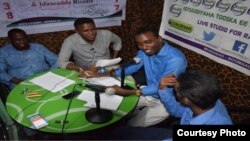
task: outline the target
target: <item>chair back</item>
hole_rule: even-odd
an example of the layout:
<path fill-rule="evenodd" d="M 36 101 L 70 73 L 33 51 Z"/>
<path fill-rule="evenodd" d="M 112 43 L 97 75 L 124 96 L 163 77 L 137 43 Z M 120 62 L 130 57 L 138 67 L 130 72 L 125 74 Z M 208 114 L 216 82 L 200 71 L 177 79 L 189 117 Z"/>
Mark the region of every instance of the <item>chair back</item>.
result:
<path fill-rule="evenodd" d="M 0 98 L 1 98 L 3 103 L 5 103 L 8 95 L 10 91 L 9 87 L 5 84 L 0 82 Z"/>
<path fill-rule="evenodd" d="M 6 109 L 6 108 L 1 99 L 0 100 L 0 118 L 2 122 L 4 125 L 1 126 L 3 130 L 5 127 L 5 131 L 3 132 L 4 136 L 3 137 L 7 140 L 17 140 L 15 141 L 19 140 L 18 131 L 18 130 L 14 122 L 10 117 Z M 7 135 L 4 134 L 7 133 Z"/>

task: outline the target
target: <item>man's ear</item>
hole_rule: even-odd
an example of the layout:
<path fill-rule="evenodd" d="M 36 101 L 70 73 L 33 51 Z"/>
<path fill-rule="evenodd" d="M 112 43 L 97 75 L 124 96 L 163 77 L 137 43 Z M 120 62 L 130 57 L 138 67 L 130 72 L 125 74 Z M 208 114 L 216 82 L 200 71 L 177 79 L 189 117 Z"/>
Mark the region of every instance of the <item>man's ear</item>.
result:
<path fill-rule="evenodd" d="M 164 39 L 160 36 L 158 38 L 159 42 L 164 43 Z"/>
<path fill-rule="evenodd" d="M 186 97 L 183 97 L 182 101 L 183 103 L 184 104 L 189 106 L 193 103 Z"/>

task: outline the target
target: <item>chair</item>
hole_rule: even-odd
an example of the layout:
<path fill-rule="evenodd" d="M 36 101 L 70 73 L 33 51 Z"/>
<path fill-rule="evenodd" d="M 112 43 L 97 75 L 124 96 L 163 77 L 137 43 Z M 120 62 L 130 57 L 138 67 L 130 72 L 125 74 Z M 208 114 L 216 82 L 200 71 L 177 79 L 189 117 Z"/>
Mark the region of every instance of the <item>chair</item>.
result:
<path fill-rule="evenodd" d="M 2 100 L 0 98 L 0 118 L 2 122 L 0 124 L 1 124 L 1 128 L 4 130 L 2 130 L 3 138 L 6 140 L 19 140 L 18 130 L 14 122 L 9 116 L 6 110 L 6 109 L 5 105 L 4 105 Z"/>
<path fill-rule="evenodd" d="M 10 91 L 9 87 L 5 84 L 0 82 L 0 97 L 3 103 L 7 102 L 6 101 L 6 99 Z"/>

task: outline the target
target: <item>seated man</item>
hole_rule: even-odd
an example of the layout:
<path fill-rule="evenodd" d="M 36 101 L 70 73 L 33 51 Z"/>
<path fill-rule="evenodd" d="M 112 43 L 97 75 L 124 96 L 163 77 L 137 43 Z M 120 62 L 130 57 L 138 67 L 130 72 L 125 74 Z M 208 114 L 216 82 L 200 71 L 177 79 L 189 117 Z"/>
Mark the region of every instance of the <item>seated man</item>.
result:
<path fill-rule="evenodd" d="M 21 82 L 34 74 L 52 69 L 54 69 L 58 66 L 56 66 L 57 56 L 46 48 L 46 47 L 40 44 L 34 43 L 30 43 L 29 38 L 25 31 L 21 29 L 20 29 L 15 28 L 8 31 L 8 37 L 10 40 L 10 44 L 8 44 L 0 49 L 0 81 L 3 83 L 7 84 L 10 88 L 11 89 L 17 84 Z"/>
<path fill-rule="evenodd" d="M 44 46 L 40 44 L 35 43 L 31 43 L 28 36 L 24 30 L 16 28 L 15 28 L 8 31 L 8 37 L 10 40 L 10 44 L 8 44 L 0 49 L 0 82 L 1 82 L 9 86 L 10 89 L 14 88 L 14 86 L 15 86 L 24 80 L 33 75 L 36 73 L 42 72 L 50 70 L 57 68 L 56 63 L 57 59 L 57 55 L 56 55 L 50 51 Z M 24 131 L 28 136 L 32 136 L 38 132 L 34 131 L 24 127 Z"/>
<path fill-rule="evenodd" d="M 116 86 L 113 87 L 117 94 L 125 96 L 126 95 L 136 94 L 136 95 L 140 96 L 139 101 L 137 105 L 135 116 L 128 122 L 129 125 L 134 126 L 143 126 L 141 127 L 150 126 L 159 123 L 168 117 L 169 114 L 162 103 L 159 98 L 158 89 L 158 85 L 162 77 L 166 75 L 173 74 L 177 75 L 185 70 L 187 65 L 187 61 L 183 53 L 179 50 L 171 46 L 158 35 L 158 29 L 150 27 L 140 27 L 135 34 L 135 40 L 140 50 L 138 52 L 136 57 L 140 58 L 140 62 L 137 64 L 130 65 L 125 68 L 126 75 L 129 75 L 133 73 L 138 71 L 142 67 L 144 67 L 146 76 L 147 86 L 141 88 L 129 90 Z M 96 77 L 101 76 L 104 74 L 93 73 L 87 72 L 89 73 L 84 72 L 80 75 L 83 77 Z M 121 70 L 117 69 L 112 74 L 112 76 L 121 76 Z"/>
<path fill-rule="evenodd" d="M 159 86 L 159 94 L 160 98 L 164 105 L 171 115 L 180 118 L 180 124 L 183 125 L 229 125 L 233 124 L 231 118 L 228 113 L 224 105 L 219 98 L 221 94 L 221 89 L 219 84 L 215 77 L 207 73 L 201 71 L 195 70 L 189 70 L 179 75 L 177 78 L 173 75 L 168 75 L 161 79 Z M 162 140 L 167 138 L 171 138 L 172 134 L 171 130 L 166 129 L 162 128 L 155 128 L 131 127 L 125 126 L 127 127 L 121 127 L 115 130 L 115 132 L 113 135 L 114 139 L 137 140 Z M 168 92 L 173 90 L 167 88 L 174 86 L 175 94 Z M 177 102 L 176 97 L 178 100 Z"/>
<path fill-rule="evenodd" d="M 121 49 L 121 39 L 115 34 L 107 30 L 97 30 L 95 24 L 93 20 L 89 18 L 80 18 L 75 20 L 74 25 L 76 33 L 72 35 L 65 39 L 62 45 L 57 62 L 59 67 L 74 70 L 80 71 L 90 67 L 90 68 L 94 68 L 96 67 L 91 67 L 96 64 L 97 60 L 104 59 L 116 58 L 118 55 L 118 53 Z M 111 43 L 114 51 L 114 53 L 112 57 L 110 55 L 110 50 L 109 48 Z M 74 62 L 70 61 L 70 58 L 72 54 Z"/>

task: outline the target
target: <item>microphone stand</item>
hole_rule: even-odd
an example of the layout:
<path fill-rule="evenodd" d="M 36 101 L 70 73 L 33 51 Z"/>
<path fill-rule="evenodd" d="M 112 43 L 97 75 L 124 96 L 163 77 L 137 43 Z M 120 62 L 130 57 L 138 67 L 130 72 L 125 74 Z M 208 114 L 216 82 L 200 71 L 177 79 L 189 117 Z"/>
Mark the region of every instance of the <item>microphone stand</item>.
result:
<path fill-rule="evenodd" d="M 100 92 L 98 90 L 94 90 L 95 92 L 95 96 L 96 108 L 89 109 L 86 113 L 85 116 L 88 121 L 92 123 L 96 123 L 99 124 L 107 122 L 111 120 L 113 116 L 112 112 L 109 110 L 101 109 L 100 106 Z"/>
<path fill-rule="evenodd" d="M 124 81 L 125 77 L 125 65 L 123 66 L 122 64 L 121 69 L 121 88 L 124 88 L 124 83 L 125 79 Z"/>
<path fill-rule="evenodd" d="M 121 65 L 120 70 L 121 68 L 121 88 L 128 89 L 133 89 L 133 88 L 127 85 L 125 85 L 125 69 L 128 64 L 124 64 L 126 65 Z"/>

